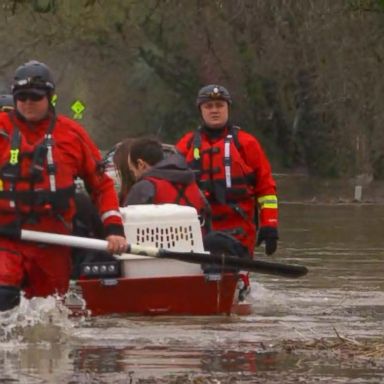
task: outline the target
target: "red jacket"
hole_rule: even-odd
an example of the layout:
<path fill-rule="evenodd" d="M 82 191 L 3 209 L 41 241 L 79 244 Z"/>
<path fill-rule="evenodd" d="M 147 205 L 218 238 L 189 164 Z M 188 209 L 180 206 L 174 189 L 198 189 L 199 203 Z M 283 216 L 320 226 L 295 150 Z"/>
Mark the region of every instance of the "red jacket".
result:
<path fill-rule="evenodd" d="M 238 238 L 253 253 L 256 233 L 255 218 L 255 209 L 258 202 L 260 210 L 259 216 L 260 226 L 277 226 L 277 210 L 276 187 L 272 176 L 269 162 L 256 138 L 235 126 L 230 129 L 225 128 L 220 136 L 209 135 L 202 129 L 188 133 L 175 145 L 180 153 L 184 155 L 188 163 L 195 171 L 199 171 L 200 175 L 198 179 L 200 188 L 204 191 L 212 207 L 212 214 L 213 228 L 217 230 L 225 230 L 230 232 Z"/>
<path fill-rule="evenodd" d="M 184 205 L 194 207 L 200 215 L 202 213 L 205 207 L 205 202 L 201 193 L 196 183 L 194 182 L 187 185 L 172 183 L 168 180 L 154 177 L 144 177 L 143 180 L 147 180 L 154 184 L 155 189 L 155 193 L 153 199 L 153 204 L 167 204 L 165 203 Z"/>
<path fill-rule="evenodd" d="M 196 183 L 195 176 L 186 163 L 184 158 L 178 154 L 173 154 L 156 164 L 143 174 L 141 178 L 132 187 L 125 200 L 125 205 L 148 204 L 162 204 L 169 203 L 192 206 L 196 209 L 204 225 L 204 230 L 210 229 L 210 209 L 207 201 Z"/>
<path fill-rule="evenodd" d="M 52 116 L 31 126 L 14 114 L 0 113 L 0 225 L 20 219 L 25 222 L 24 228 L 64 233 L 69 231 L 63 223 L 70 227 L 75 210 L 72 192 L 74 179 L 77 175 L 82 178 L 91 192 L 91 196 L 100 213 L 105 229 L 106 235 L 113 234 L 123 235 L 122 221 L 118 209 L 118 203 L 112 181 L 99 167 L 101 156 L 98 150 L 84 129 L 76 122 L 63 116 L 58 116 L 51 132 L 52 165 L 49 161 L 46 146 L 41 150 L 52 121 Z M 18 174 L 16 178 L 12 180 L 8 176 L 16 170 Z M 20 134 L 20 140 L 15 139 L 17 129 Z M 36 179 L 32 180 L 32 171 L 37 173 Z M 40 148 L 42 156 L 36 155 Z M 18 156 L 15 150 L 17 146 L 19 150 Z M 33 212 L 35 220 L 30 220 Z M 13 148 L 13 156 L 10 155 Z"/>

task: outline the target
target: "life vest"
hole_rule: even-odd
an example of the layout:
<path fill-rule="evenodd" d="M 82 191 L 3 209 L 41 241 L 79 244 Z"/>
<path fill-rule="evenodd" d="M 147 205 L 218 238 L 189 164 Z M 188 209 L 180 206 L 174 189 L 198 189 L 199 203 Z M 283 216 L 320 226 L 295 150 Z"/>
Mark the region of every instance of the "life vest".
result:
<path fill-rule="evenodd" d="M 244 161 L 240 153 L 240 144 L 238 141 L 237 133 L 240 128 L 234 126 L 229 128 L 225 137 L 211 144 L 208 140 L 202 140 L 201 127 L 195 132 L 190 144 L 190 149 L 186 157 L 187 164 L 200 176 L 197 177 L 199 186 L 211 203 L 217 202 L 221 204 L 235 204 L 240 201 L 247 200 L 254 197 L 255 173 Z"/>
<path fill-rule="evenodd" d="M 200 187 L 205 193 L 211 206 L 212 212 L 212 226 L 214 230 L 223 231 L 234 236 L 242 242 L 252 254 L 255 245 L 256 229 L 260 222 L 260 226 L 277 226 L 277 199 L 275 195 L 275 184 L 270 171 L 270 165 L 257 140 L 236 126 L 229 126 L 224 135 L 212 141 L 202 132 L 201 128 L 187 134 L 176 144 L 176 148 L 183 154 L 191 168 L 201 176 L 197 179 Z M 266 172 L 261 172 L 261 180 L 256 173 L 258 168 L 263 168 Z M 260 194 L 261 189 L 264 193 Z"/>
<path fill-rule="evenodd" d="M 223 231 L 237 238 L 253 252 L 254 240 L 256 232 L 257 210 L 254 189 L 256 182 L 255 171 L 244 161 L 240 151 L 241 147 L 238 137 L 239 127 L 231 126 L 225 136 L 213 142 L 203 138 L 200 127 L 193 133 L 187 145 L 187 151 L 184 155 L 188 164 L 197 175 L 198 184 L 210 203 L 212 211 L 212 226 L 214 230 Z"/>
<path fill-rule="evenodd" d="M 43 139 L 33 145 L 29 143 L 17 126 L 12 112 L 10 112 L 9 117 L 13 125 L 11 131 L 0 133 L 0 139 L 2 151 L 0 155 L 0 214 L 14 214 L 16 220 L 24 221 L 33 220 L 37 221 L 40 215 L 60 215 L 66 212 L 73 203 L 73 197 L 75 189 L 72 174 L 65 171 L 65 166 L 60 149 L 55 146 L 54 139 L 54 128 L 56 120 L 53 115 Z"/>
<path fill-rule="evenodd" d="M 194 207 L 197 211 L 199 215 L 203 214 L 206 205 L 197 184 L 193 182 L 189 184 L 177 184 L 164 179 L 149 176 L 142 179 L 152 182 L 155 188 L 155 194 L 153 200 L 153 204 L 167 204 L 165 203 L 184 205 Z"/>

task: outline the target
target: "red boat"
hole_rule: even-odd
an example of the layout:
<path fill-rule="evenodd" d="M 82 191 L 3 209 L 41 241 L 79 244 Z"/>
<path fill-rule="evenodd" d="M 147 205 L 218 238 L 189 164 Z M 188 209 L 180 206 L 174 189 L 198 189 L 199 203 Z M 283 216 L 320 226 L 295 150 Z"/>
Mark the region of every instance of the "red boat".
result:
<path fill-rule="evenodd" d="M 141 315 L 208 315 L 231 314 L 237 280 L 234 274 L 226 274 L 218 276 L 218 280 L 212 280 L 202 274 L 194 274 L 188 275 L 186 271 L 184 275 L 174 276 L 158 276 L 124 277 L 110 280 L 104 279 L 79 280 L 77 283 L 80 288 L 88 310 L 90 310 L 92 315 L 103 315 L 117 313 L 121 313 Z M 169 265 L 171 271 L 173 266 Z"/>
<path fill-rule="evenodd" d="M 134 315 L 187 315 L 206 316 L 236 313 L 241 314 L 250 314 L 250 305 L 245 303 L 237 304 L 237 283 L 238 277 L 236 273 L 204 272 L 201 265 L 175 260 L 130 254 L 124 254 L 118 263 L 96 263 L 83 266 L 84 276 L 72 284 L 72 292 L 65 303 L 76 312 L 80 306 L 78 295 L 84 299 L 86 309 L 93 315 L 125 314 Z M 163 205 L 138 205 L 121 208 L 124 220 L 127 239 L 130 244 L 150 246 L 175 251 L 204 253 L 200 224 L 195 208 L 168 204 Z"/>

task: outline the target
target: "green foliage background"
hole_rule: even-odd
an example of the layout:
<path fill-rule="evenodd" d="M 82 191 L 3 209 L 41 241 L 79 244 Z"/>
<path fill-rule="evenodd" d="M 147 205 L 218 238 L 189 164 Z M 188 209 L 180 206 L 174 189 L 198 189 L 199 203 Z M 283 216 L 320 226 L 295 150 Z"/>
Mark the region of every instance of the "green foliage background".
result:
<path fill-rule="evenodd" d="M 79 98 L 87 107 L 82 121 L 101 148 L 106 148 L 125 137 L 151 133 L 172 144 L 185 132 L 200 123 L 194 103 L 197 90 L 206 83 L 219 83 L 228 87 L 235 101 L 231 116 L 234 121 L 257 136 L 263 144 L 276 169 L 305 170 L 312 174 L 337 177 L 353 177 L 361 174 L 379 179 L 384 177 L 383 102 L 384 0 L 81 0 L 0 0 L 2 54 L 0 58 L 0 87 L 6 92 L 15 67 L 28 59 L 38 59 L 50 65 L 56 75 L 59 111 L 70 114 L 70 104 Z"/>

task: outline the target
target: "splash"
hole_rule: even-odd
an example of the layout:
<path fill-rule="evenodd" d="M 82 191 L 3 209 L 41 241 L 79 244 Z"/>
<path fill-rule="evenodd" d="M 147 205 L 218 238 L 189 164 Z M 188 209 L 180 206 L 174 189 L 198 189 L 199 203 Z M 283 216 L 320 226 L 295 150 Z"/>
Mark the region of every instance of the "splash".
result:
<path fill-rule="evenodd" d="M 64 304 L 68 296 L 73 296 L 72 292 L 67 294 L 64 298 L 56 295 L 45 298 L 33 298 L 29 300 L 22 296 L 20 305 L 11 310 L 4 312 L 0 312 L 0 342 L 43 342 L 56 343 L 65 341 L 69 337 L 79 320 L 72 317 L 72 311 Z"/>
<path fill-rule="evenodd" d="M 253 281 L 251 281 L 251 288 L 250 295 L 248 295 L 247 300 L 249 302 L 257 309 L 257 313 L 265 315 L 269 313 L 273 313 L 276 314 L 285 311 L 290 310 L 289 303 L 288 305 L 286 295 L 281 294 L 281 292 L 269 289 L 261 283 Z"/>

